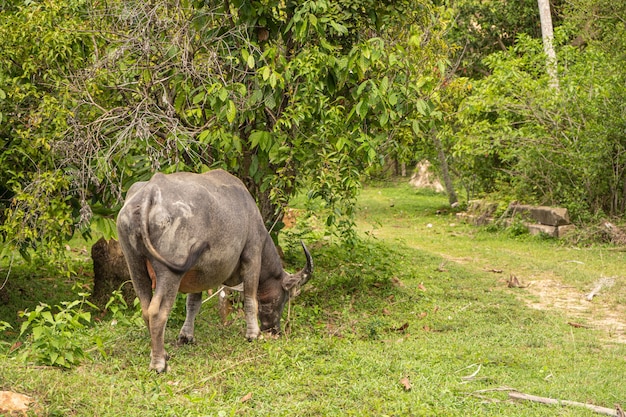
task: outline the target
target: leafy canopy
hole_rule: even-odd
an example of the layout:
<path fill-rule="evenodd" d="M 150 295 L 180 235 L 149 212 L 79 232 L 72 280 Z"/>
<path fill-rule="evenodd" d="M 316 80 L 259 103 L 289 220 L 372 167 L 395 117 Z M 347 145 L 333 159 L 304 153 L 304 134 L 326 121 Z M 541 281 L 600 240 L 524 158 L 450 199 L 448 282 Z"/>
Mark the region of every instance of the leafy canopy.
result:
<path fill-rule="evenodd" d="M 58 253 L 77 227 L 90 227 L 108 236 L 114 233 L 113 218 L 130 183 L 149 178 L 155 171 L 203 171 L 221 166 L 242 178 L 258 202 L 269 229 L 280 230 L 283 209 L 293 195 L 306 190 L 310 198 L 325 202 L 328 226 L 350 238 L 355 201 L 363 176 L 388 155 L 408 159 L 421 123 L 427 123 L 433 107 L 429 102 L 444 77 L 448 49 L 441 37 L 452 16 L 445 8 L 435 8 L 427 1 L 292 1 L 278 0 L 246 1 L 127 1 L 91 2 L 84 0 L 14 2 L 0 13 L 7 24 L 0 27 L 0 159 L 3 167 L 0 193 L 2 209 L 0 232 L 6 248 L 17 247 L 27 256 L 30 249 L 42 246 Z"/>

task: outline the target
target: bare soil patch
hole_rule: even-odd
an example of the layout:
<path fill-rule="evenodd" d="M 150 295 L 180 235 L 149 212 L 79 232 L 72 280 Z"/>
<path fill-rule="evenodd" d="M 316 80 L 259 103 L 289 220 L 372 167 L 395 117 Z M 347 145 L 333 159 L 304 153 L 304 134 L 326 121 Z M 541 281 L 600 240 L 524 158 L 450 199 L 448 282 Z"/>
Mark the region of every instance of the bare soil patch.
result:
<path fill-rule="evenodd" d="M 609 306 L 602 301 L 602 291 L 590 301 L 586 299 L 587 294 L 574 287 L 563 284 L 555 277 L 532 277 L 527 283 L 526 291 L 536 297 L 522 297 L 529 307 L 541 310 L 556 309 L 563 311 L 571 318 L 573 326 L 580 325 L 602 330 L 606 335 L 607 341 L 626 344 L 626 309 L 619 305 Z M 610 287 L 603 290 L 610 291 Z"/>

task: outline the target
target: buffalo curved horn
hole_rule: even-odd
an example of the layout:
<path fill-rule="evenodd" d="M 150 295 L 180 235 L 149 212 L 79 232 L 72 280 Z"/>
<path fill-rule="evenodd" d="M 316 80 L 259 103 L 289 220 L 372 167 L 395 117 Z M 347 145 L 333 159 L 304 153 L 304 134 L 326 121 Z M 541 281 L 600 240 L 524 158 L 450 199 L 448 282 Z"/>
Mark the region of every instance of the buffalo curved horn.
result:
<path fill-rule="evenodd" d="M 283 287 L 291 293 L 291 296 L 297 296 L 299 292 L 299 288 L 308 282 L 312 276 L 313 270 L 313 261 L 311 256 L 306 246 L 302 240 L 301 244 L 305 254 L 306 260 L 306 265 L 303 269 L 298 272 L 293 274 L 289 274 L 283 284 Z"/>

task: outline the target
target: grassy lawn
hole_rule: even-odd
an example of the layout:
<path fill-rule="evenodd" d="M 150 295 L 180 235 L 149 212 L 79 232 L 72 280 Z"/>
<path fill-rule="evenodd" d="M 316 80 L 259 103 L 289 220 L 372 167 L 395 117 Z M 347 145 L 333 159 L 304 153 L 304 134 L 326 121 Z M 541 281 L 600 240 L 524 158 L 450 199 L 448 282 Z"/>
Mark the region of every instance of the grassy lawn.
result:
<path fill-rule="evenodd" d="M 315 261 L 315 276 L 285 313 L 286 329 L 284 336 L 246 343 L 243 315 L 234 312 L 231 325 L 220 325 L 215 298 L 206 303 L 197 319 L 196 344 L 177 348 L 174 341 L 185 315 L 180 302 L 167 325 L 166 344 L 171 357 L 169 373 L 157 375 L 149 371 L 149 337 L 132 308 L 115 316 L 92 313 L 94 324 L 74 333 L 73 342 L 89 356 L 67 371 L 22 360 L 32 342 L 22 337 L 23 345 L 9 353 L 18 338 L 15 330 L 2 333 L 0 348 L 0 389 L 32 395 L 39 407 L 32 410 L 35 415 L 66 416 L 325 416 L 329 415 L 416 416 L 596 416 L 583 408 L 554 406 L 508 400 L 507 389 L 536 395 L 589 403 L 611 408 L 617 403 L 626 408 L 626 345 L 623 341 L 626 303 L 626 284 L 621 272 L 625 253 L 605 247 L 574 248 L 556 241 L 487 231 L 463 224 L 445 209 L 446 197 L 417 191 L 398 183 L 364 189 L 360 200 L 359 227 L 364 237 L 362 244 L 350 249 L 326 240 L 308 242 Z M 51 270 L 14 263 L 9 281 L 10 297 L 0 304 L 0 320 L 14 322 L 16 309 L 23 309 L 37 300 L 53 304 L 77 298 L 71 286 L 83 288 L 90 279 L 85 255 L 78 254 L 77 274 L 70 279 L 56 278 Z M 293 240 L 284 242 L 290 271 L 304 264 L 303 255 Z M 589 303 L 583 297 L 601 277 L 611 277 L 614 284 Z M 513 274 L 526 288 L 508 288 L 507 281 Z"/>

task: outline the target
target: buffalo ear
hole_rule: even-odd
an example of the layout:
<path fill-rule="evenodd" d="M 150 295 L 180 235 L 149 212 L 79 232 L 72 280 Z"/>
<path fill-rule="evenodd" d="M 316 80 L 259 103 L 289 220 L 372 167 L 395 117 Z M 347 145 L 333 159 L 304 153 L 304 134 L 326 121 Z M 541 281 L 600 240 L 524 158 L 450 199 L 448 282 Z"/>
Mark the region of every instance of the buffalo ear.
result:
<path fill-rule="evenodd" d="M 285 273 L 283 277 L 281 285 L 282 285 L 283 289 L 289 293 L 291 297 L 296 297 L 300 292 L 302 280 L 302 275 L 297 273 L 295 274 L 289 274 Z"/>

